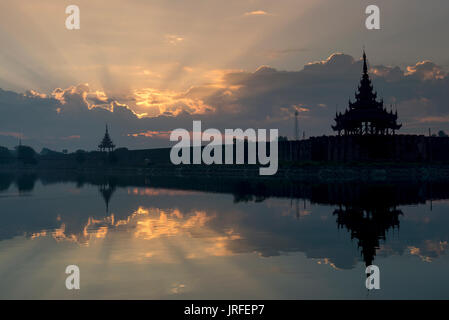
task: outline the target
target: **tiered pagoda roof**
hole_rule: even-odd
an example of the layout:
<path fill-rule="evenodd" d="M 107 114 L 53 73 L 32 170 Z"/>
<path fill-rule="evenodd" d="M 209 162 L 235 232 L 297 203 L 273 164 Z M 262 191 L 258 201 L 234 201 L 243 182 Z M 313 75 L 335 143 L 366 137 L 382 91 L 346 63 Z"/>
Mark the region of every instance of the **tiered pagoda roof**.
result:
<path fill-rule="evenodd" d="M 377 92 L 374 92 L 368 73 L 367 61 L 365 52 L 363 52 L 363 73 L 357 93 L 355 95 L 355 102 L 349 101 L 349 106 L 344 113 L 336 113 L 335 121 L 335 125 L 332 126 L 333 130 L 338 132 L 338 134 L 351 135 L 384 135 L 395 134 L 396 130 L 400 129 L 402 125 L 397 123 L 398 114 L 392 111 L 388 112 L 384 106 L 383 100 L 377 101 Z"/>
<path fill-rule="evenodd" d="M 98 147 L 100 150 L 101 151 L 113 151 L 113 150 L 115 147 L 109 135 L 108 131 L 108 127 L 106 124 L 106 129 L 105 134 L 101 142 Z"/>

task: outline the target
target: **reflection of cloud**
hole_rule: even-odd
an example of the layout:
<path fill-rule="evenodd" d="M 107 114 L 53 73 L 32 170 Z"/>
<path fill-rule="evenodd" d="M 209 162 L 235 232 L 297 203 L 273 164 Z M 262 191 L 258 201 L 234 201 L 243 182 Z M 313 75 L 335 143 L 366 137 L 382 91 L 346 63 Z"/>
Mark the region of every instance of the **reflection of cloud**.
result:
<path fill-rule="evenodd" d="M 190 240 L 192 244 L 185 248 L 184 259 L 197 259 L 212 256 L 224 256 L 233 254 L 228 248 L 228 242 L 242 238 L 231 229 L 218 232 L 211 229 L 206 225 L 215 217 L 203 211 L 195 211 L 184 213 L 177 209 L 169 210 L 164 210 L 157 208 L 148 208 L 140 207 L 124 220 L 116 220 L 114 214 L 103 219 L 90 218 L 80 233 L 72 233 L 68 232 L 66 223 L 63 222 L 59 228 L 32 233 L 29 237 L 35 239 L 49 236 L 58 242 L 72 242 L 84 246 L 89 246 L 94 242 L 120 232 L 129 236 L 129 240 L 134 239 L 145 242 L 152 241 L 154 246 L 150 253 L 146 245 L 132 256 L 115 256 L 115 259 L 140 261 L 150 259 L 162 259 L 167 262 L 171 261 L 164 247 L 158 246 L 160 239 L 176 238 L 178 242 L 183 244 Z"/>
<path fill-rule="evenodd" d="M 409 254 L 418 256 L 425 262 L 432 262 L 433 259 L 439 257 L 447 251 L 448 245 L 448 241 L 439 241 L 425 240 L 421 247 L 413 246 L 408 246 Z"/>
<path fill-rule="evenodd" d="M 418 120 L 421 122 L 424 123 L 449 123 L 449 115 L 445 116 L 432 116 L 424 117 Z"/>
<path fill-rule="evenodd" d="M 64 241 L 73 242 L 80 242 L 77 236 L 73 234 L 69 234 L 68 236 L 65 232 L 66 226 L 63 222 L 60 227 L 55 229 L 50 233 L 52 238 L 56 240 L 58 242 Z M 34 239 L 44 236 L 48 235 L 47 234 L 46 232 L 39 232 L 31 235 L 31 238 Z"/>
<path fill-rule="evenodd" d="M 45 230 L 38 232 L 32 233 L 29 237 L 32 239 L 36 239 L 49 236 L 58 242 L 73 242 L 83 246 L 89 246 L 91 242 L 97 239 L 104 239 L 108 232 L 110 226 L 114 224 L 114 215 L 112 215 L 103 219 L 95 219 L 90 217 L 80 233 L 72 233 L 68 231 L 66 223 L 62 222 L 61 226 L 52 230 Z M 56 219 L 59 221 L 61 219 Z"/>
<path fill-rule="evenodd" d="M 127 191 L 128 194 L 151 196 L 182 196 L 195 195 L 202 194 L 201 192 L 185 190 L 166 189 L 150 188 L 129 188 Z"/>
<path fill-rule="evenodd" d="M 47 231 L 44 231 L 40 232 L 32 233 L 30 236 L 31 239 L 36 239 L 42 237 L 46 237 L 47 235 Z"/>
<path fill-rule="evenodd" d="M 320 264 L 328 265 L 334 269 L 337 270 L 343 270 L 339 268 L 328 258 L 317 259 L 317 264 L 318 264 L 322 265 Z"/>
<path fill-rule="evenodd" d="M 178 294 L 182 292 L 185 288 L 186 286 L 183 284 L 174 284 L 170 291 L 170 292 L 174 294 Z"/>
<path fill-rule="evenodd" d="M 316 259 L 318 264 L 326 264 L 335 269 L 352 269 L 357 262 L 358 253 L 350 244 L 349 238 L 340 235 L 333 219 L 323 219 L 330 216 L 308 203 L 306 209 L 302 203 L 298 207 L 289 201 L 271 198 L 262 204 L 246 204 L 244 209 L 238 205 L 217 211 L 215 203 L 207 204 L 203 207 L 185 209 L 172 205 L 172 199 L 168 199 L 171 209 L 140 206 L 128 216 L 118 219 L 114 214 L 104 218 L 88 218 L 87 222 L 78 227 L 71 226 L 70 219 L 58 218 L 58 228 L 37 231 L 29 235 L 32 240 L 45 237 L 52 238 L 59 242 L 67 242 L 76 243 L 81 246 L 89 246 L 108 241 L 108 244 L 120 242 L 127 250 L 114 250 L 110 256 L 111 261 L 117 262 L 150 263 L 181 263 L 186 260 L 206 259 L 212 257 L 246 254 L 256 254 L 262 257 L 270 257 L 296 252 L 303 252 L 308 259 Z M 402 254 L 406 251 L 429 262 L 445 253 L 448 247 L 446 232 L 428 241 L 429 231 L 433 229 L 420 221 L 409 220 L 402 232 L 415 226 L 424 226 L 426 231 L 411 242 L 401 242 L 389 241 L 391 244 L 382 244 L 376 254 L 383 256 Z M 191 191 L 144 188 L 128 188 L 128 194 L 142 196 L 170 196 L 174 198 L 191 193 Z M 307 216 L 299 221 L 298 216 Z M 151 198 L 151 203 L 159 200 Z M 434 236 L 433 230 L 430 236 Z"/>
<path fill-rule="evenodd" d="M 138 208 L 138 215 L 145 215 L 145 218 L 141 218 L 136 222 L 136 226 L 134 234 L 136 238 L 141 238 L 147 240 L 163 237 L 174 236 L 182 232 L 188 231 L 190 229 L 204 227 L 205 223 L 212 218 L 207 216 L 205 212 L 195 212 L 194 215 L 184 220 L 182 215 L 179 211 L 175 210 L 171 212 L 157 211 L 150 214 L 149 210 L 142 208 Z"/>

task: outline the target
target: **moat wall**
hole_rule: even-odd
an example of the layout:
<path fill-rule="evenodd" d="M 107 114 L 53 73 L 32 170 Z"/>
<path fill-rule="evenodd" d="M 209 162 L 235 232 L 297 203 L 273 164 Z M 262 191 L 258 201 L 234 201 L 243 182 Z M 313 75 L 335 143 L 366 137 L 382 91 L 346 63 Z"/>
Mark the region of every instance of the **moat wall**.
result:
<path fill-rule="evenodd" d="M 279 141 L 278 147 L 280 167 L 296 163 L 350 163 L 359 162 L 363 163 L 378 162 L 393 163 L 397 165 L 408 163 L 440 163 L 449 164 L 449 137 L 430 137 L 414 135 L 396 135 L 394 136 L 331 136 L 313 137 L 306 140 L 294 141 Z M 135 150 L 129 150 L 121 148 L 109 154 L 96 151 L 92 152 L 64 154 L 55 152 L 47 155 L 38 154 L 32 164 L 23 163 L 15 158 L 7 161 L 0 161 L 0 167 L 4 169 L 13 168 L 31 167 L 48 169 L 111 168 L 136 168 L 163 167 L 167 170 L 173 170 L 170 158 L 170 148 Z M 246 165 L 226 166 L 216 164 L 214 170 L 226 169 L 246 169 Z M 248 155 L 245 151 L 245 163 L 247 163 Z M 199 170 L 198 166 L 189 165 L 185 167 L 194 167 Z M 210 167 L 205 165 L 199 167 Z"/>
<path fill-rule="evenodd" d="M 398 162 L 449 162 L 449 137 L 429 137 L 421 135 L 396 135 L 392 136 L 331 136 L 313 137 L 307 140 L 295 141 L 281 141 L 279 144 L 279 160 L 284 161 L 300 162 L 305 161 L 346 162 L 362 161 L 361 162 L 379 161 Z"/>

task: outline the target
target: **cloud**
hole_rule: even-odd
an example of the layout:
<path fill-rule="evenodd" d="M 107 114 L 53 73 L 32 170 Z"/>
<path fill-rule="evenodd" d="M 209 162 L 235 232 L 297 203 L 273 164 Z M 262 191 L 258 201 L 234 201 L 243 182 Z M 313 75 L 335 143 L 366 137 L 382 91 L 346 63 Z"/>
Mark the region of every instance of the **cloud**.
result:
<path fill-rule="evenodd" d="M 188 97 L 185 93 L 167 90 L 159 90 L 152 88 L 146 88 L 142 89 L 134 90 L 135 102 L 137 108 L 143 113 L 140 115 L 149 116 L 167 115 L 176 116 L 183 112 L 190 114 L 202 114 L 214 112 L 215 108 L 204 103 L 203 100 L 192 97 Z"/>
<path fill-rule="evenodd" d="M 373 66 L 370 71 L 373 75 L 384 79 L 388 82 L 398 81 L 402 79 L 404 76 L 404 72 L 398 67 L 391 67 L 385 66 L 379 65 L 381 66 Z"/>
<path fill-rule="evenodd" d="M 0 90 L 1 132 L 21 132 L 25 137 L 24 143 L 39 147 L 54 147 L 58 149 L 95 148 L 103 133 L 105 123 L 109 123 L 114 141 L 117 145 L 132 148 L 143 148 L 168 146 L 167 133 L 176 128 L 191 128 L 193 120 L 203 120 L 203 128 L 278 128 L 281 135 L 293 136 L 295 111 L 299 112 L 299 130 L 305 132 L 306 136 L 328 134 L 333 134 L 331 127 L 336 109 L 341 111 L 347 107 L 348 99 L 353 98 L 361 77 L 362 61 L 344 53 L 333 53 L 328 58 L 308 63 L 298 71 L 282 71 L 269 66 L 261 66 L 252 72 L 241 70 L 212 70 L 205 73 L 204 83 L 190 88 L 185 91 L 151 88 L 136 89 L 126 94 L 110 94 L 104 89 L 93 90 L 86 84 L 54 89 L 49 95 L 30 90 L 23 94 Z M 393 103 L 398 110 L 399 118 L 404 125 L 400 132 L 409 133 L 425 133 L 429 127 L 449 131 L 449 110 L 446 105 L 449 100 L 449 78 L 443 68 L 429 61 L 420 61 L 404 70 L 397 66 L 370 65 L 370 74 L 379 98 L 383 98 L 387 108 Z M 18 141 L 13 136 L 0 135 L 0 144 L 11 146 Z M 74 139 L 60 139 L 71 136 L 80 138 Z"/>
<path fill-rule="evenodd" d="M 427 60 L 420 62 L 416 63 L 416 65 L 407 67 L 407 72 L 404 74 L 407 76 L 415 77 L 421 80 L 439 80 L 444 79 L 448 74 L 442 70 L 443 69 L 432 62 Z"/>
<path fill-rule="evenodd" d="M 248 16 L 257 16 L 268 15 L 270 14 L 265 11 L 261 10 L 254 10 L 256 11 L 247 12 L 243 15 Z"/>
<path fill-rule="evenodd" d="M 167 139 L 168 141 L 171 131 L 155 131 L 147 130 L 147 131 L 136 133 L 128 134 L 128 136 L 137 137 L 139 137 L 140 136 L 153 138 L 154 137 Z"/>
<path fill-rule="evenodd" d="M 282 134 L 292 135 L 294 110 L 299 106 L 309 111 L 300 113 L 299 120 L 307 118 L 307 121 L 300 121 L 300 129 L 311 135 L 331 134 L 331 125 L 336 109 L 341 111 L 346 108 L 348 99 L 353 99 L 362 74 L 362 60 L 343 53 L 334 53 L 325 59 L 306 64 L 301 71 L 281 71 L 268 66 L 261 66 L 253 72 L 241 71 L 231 72 L 224 74 L 219 88 L 210 93 L 203 99 L 207 104 L 217 108 L 217 113 L 222 115 L 219 119 L 237 126 L 271 126 L 280 128 Z M 422 61 L 403 70 L 399 66 L 370 65 L 370 73 L 374 88 L 378 93 L 379 98 L 383 98 L 387 109 L 391 103 L 398 109 L 400 121 L 404 123 L 403 132 L 416 132 L 421 133 L 424 127 L 415 125 L 422 117 L 449 116 L 447 102 L 449 98 L 449 78 L 442 68 L 429 61 Z M 195 88 L 196 91 L 201 92 L 202 88 Z M 219 125 L 215 119 L 214 124 Z"/>
<path fill-rule="evenodd" d="M 22 133 L 16 132 L 0 132 L 0 135 L 3 136 L 18 138 L 22 138 L 24 137 Z"/>
<path fill-rule="evenodd" d="M 184 37 L 177 35 L 171 34 L 169 34 L 165 36 L 165 40 L 171 45 L 176 45 L 181 42 L 185 40 Z"/>
<path fill-rule="evenodd" d="M 70 135 L 72 136 L 62 137 L 59 139 L 65 140 L 80 139 L 81 136 L 79 135 Z"/>
<path fill-rule="evenodd" d="M 288 49 L 274 50 L 269 50 L 263 53 L 264 56 L 270 59 L 277 59 L 290 54 L 294 54 L 308 51 L 308 49 L 304 48 L 286 48 Z"/>

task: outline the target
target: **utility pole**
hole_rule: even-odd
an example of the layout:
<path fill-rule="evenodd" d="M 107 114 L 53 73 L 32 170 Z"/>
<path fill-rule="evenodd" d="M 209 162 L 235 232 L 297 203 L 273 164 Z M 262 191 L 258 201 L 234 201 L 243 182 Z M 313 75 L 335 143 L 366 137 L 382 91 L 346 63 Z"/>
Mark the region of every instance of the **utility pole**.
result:
<path fill-rule="evenodd" d="M 299 114 L 297 110 L 295 110 L 295 127 L 294 131 L 295 130 L 294 134 L 296 142 L 298 139 L 299 141 L 299 133 L 298 120 L 298 116 Z"/>

